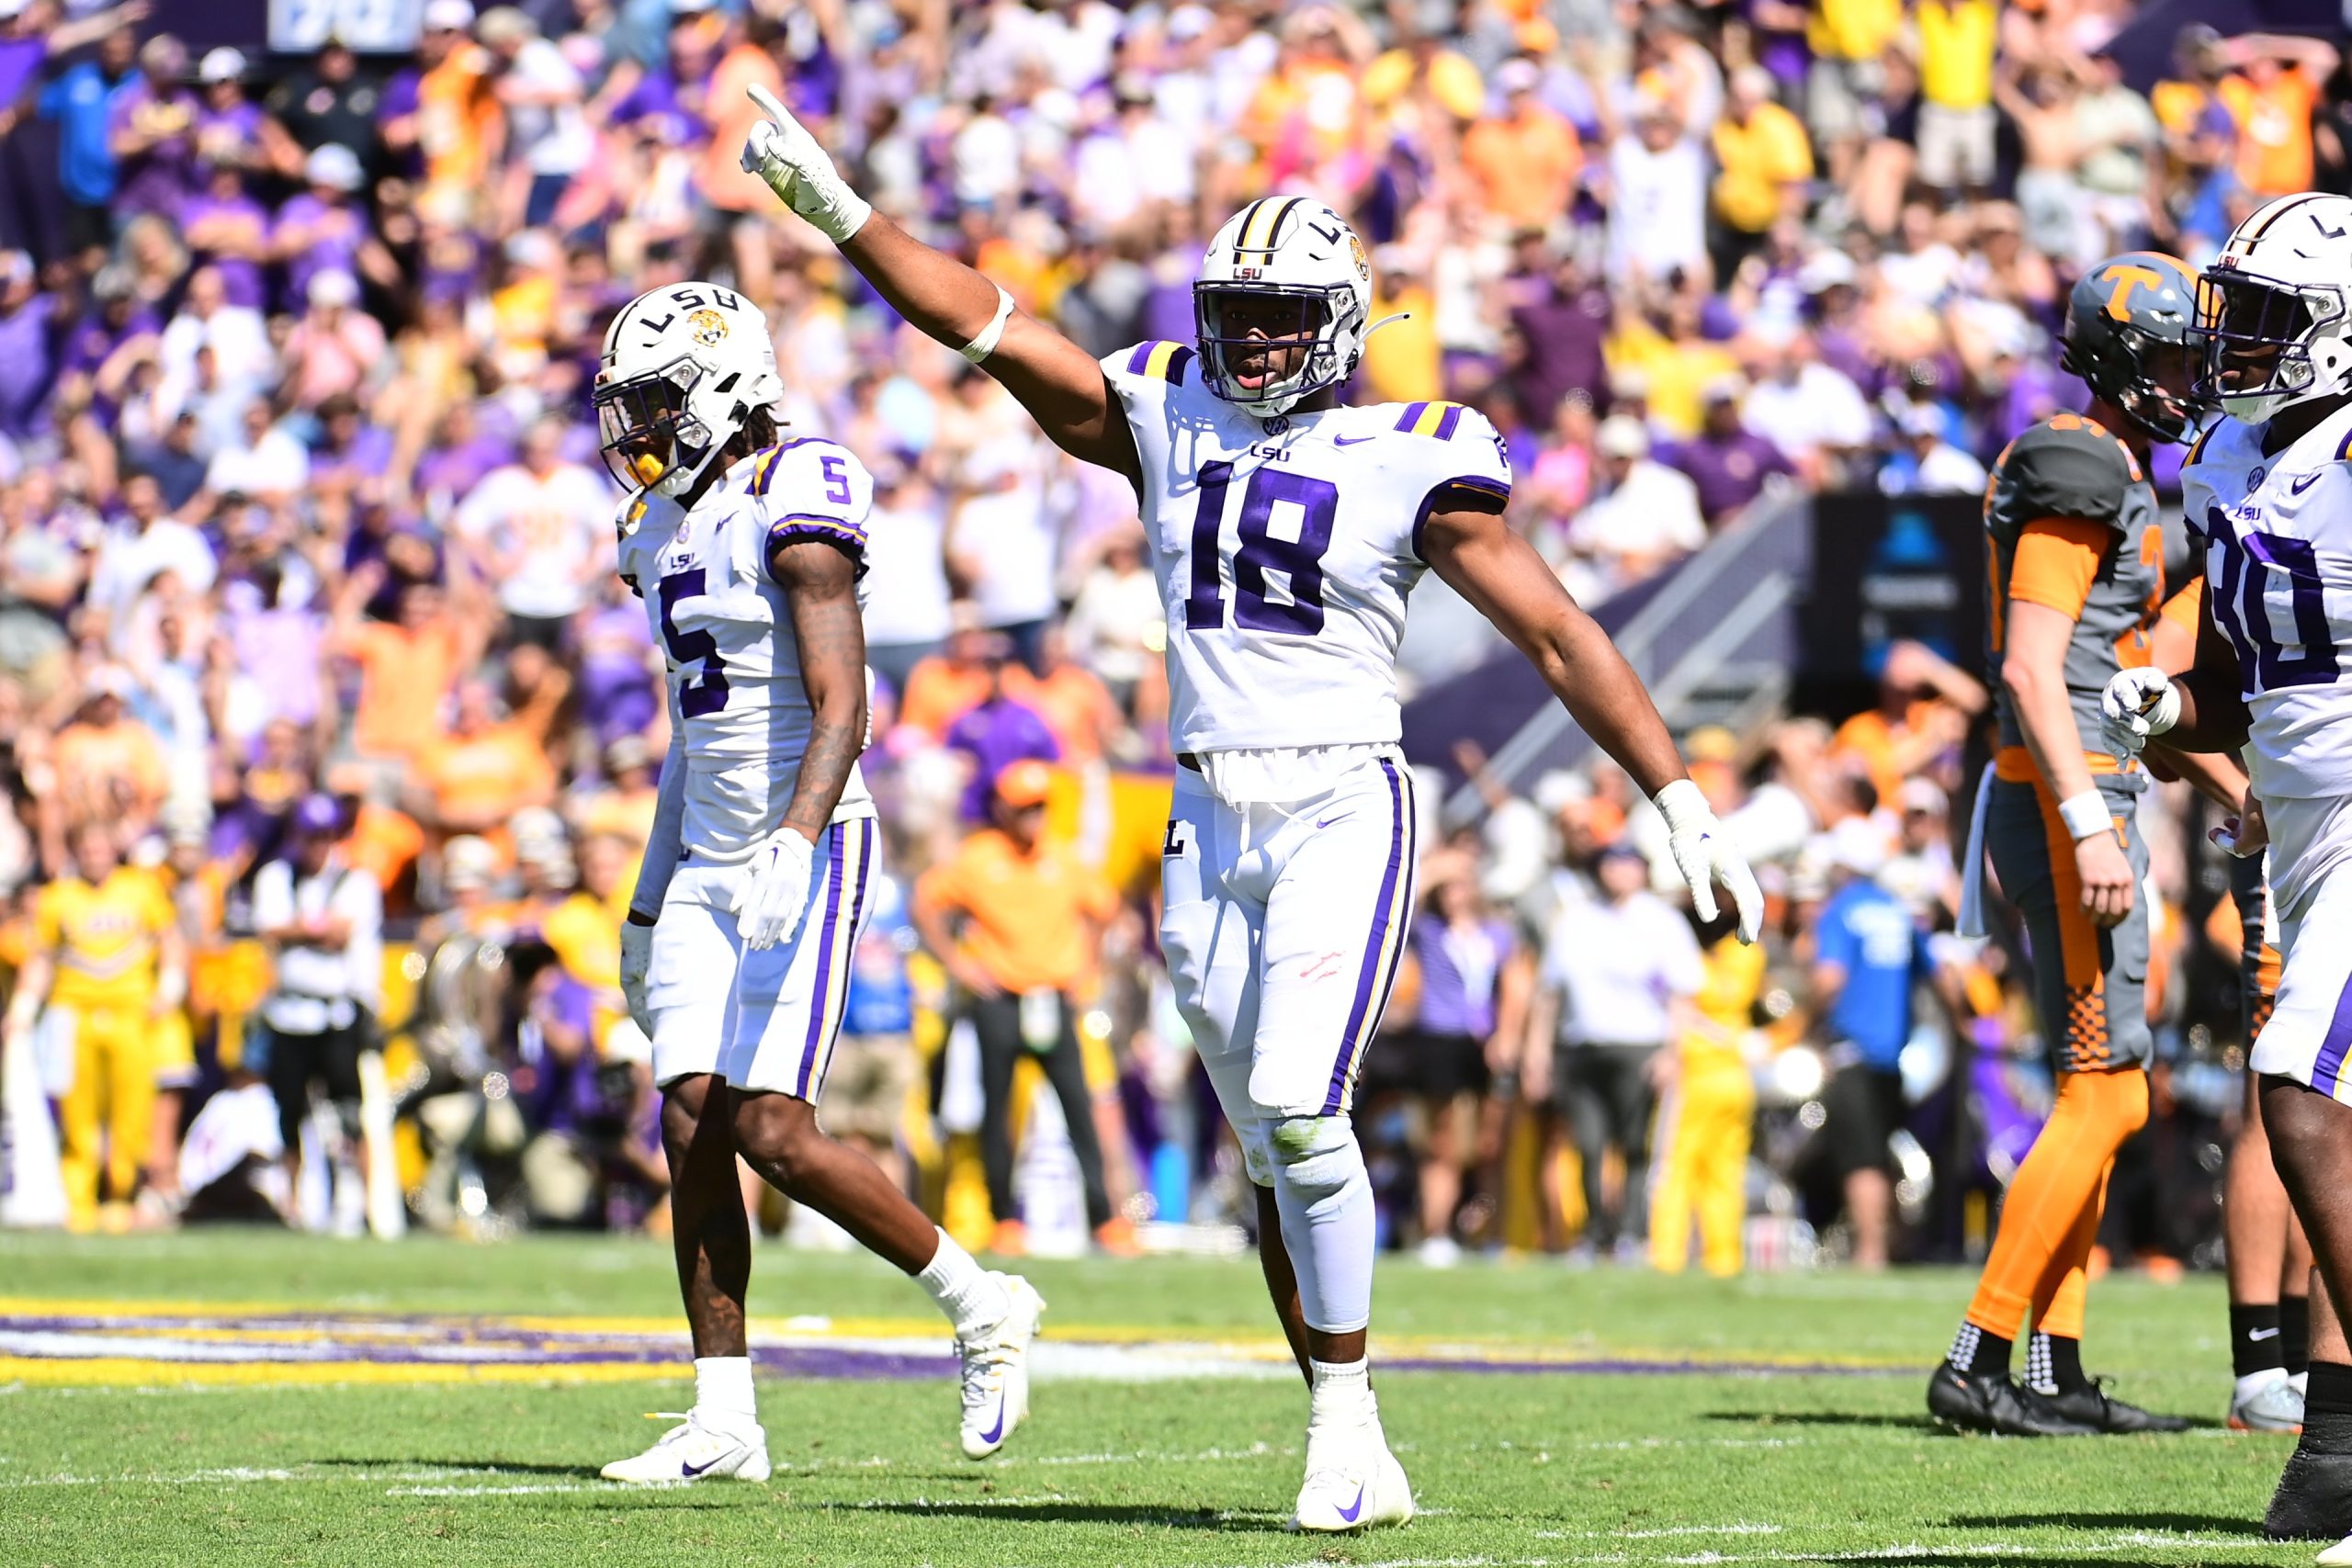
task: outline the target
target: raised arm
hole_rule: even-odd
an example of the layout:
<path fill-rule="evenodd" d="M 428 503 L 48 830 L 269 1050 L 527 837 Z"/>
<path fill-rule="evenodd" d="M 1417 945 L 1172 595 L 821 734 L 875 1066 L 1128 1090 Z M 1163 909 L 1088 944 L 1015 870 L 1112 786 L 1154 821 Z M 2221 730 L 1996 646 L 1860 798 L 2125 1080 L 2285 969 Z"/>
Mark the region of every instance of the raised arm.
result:
<path fill-rule="evenodd" d="M 741 155 L 742 167 L 763 178 L 785 203 L 825 234 L 896 310 L 920 330 L 984 367 L 1011 391 L 1055 444 L 1072 456 L 1119 473 L 1139 487 L 1141 467 L 1125 417 L 1099 364 L 1080 347 L 1014 307 L 1010 296 L 980 273 L 910 235 L 852 191 L 820 144 L 774 96 L 756 85 L 749 93 L 767 118 L 754 126 Z"/>
<path fill-rule="evenodd" d="M 1580 609 L 1526 541 L 1508 526 L 1499 511 L 1484 509 L 1474 491 L 1456 491 L 1455 509 L 1432 512 L 1422 531 L 1421 552 L 1433 569 L 1525 654 L 1577 722 L 1651 797 L 1670 829 L 1669 849 L 1702 919 L 1716 918 L 1713 885 L 1720 882 L 1734 897 L 1742 941 L 1752 942 L 1762 927 L 1761 891 L 1684 768 L 1674 742 L 1645 689 L 1604 631 Z"/>

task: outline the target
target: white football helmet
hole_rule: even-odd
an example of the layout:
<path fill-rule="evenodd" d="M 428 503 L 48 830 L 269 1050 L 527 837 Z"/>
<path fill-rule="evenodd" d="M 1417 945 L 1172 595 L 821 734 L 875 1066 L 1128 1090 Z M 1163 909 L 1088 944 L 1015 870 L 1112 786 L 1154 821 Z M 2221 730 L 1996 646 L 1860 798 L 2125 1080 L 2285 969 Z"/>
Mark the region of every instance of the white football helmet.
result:
<path fill-rule="evenodd" d="M 2203 367 L 2196 392 L 2243 423 L 2261 423 L 2299 402 L 2352 392 L 2352 197 L 2305 194 L 2273 199 L 2245 220 L 2199 280 L 2195 333 L 2202 341 Z"/>
<path fill-rule="evenodd" d="M 689 282 L 656 288 L 636 298 L 618 312 L 607 329 L 594 394 L 606 468 L 622 486 L 673 496 L 685 492 L 755 411 L 776 403 L 784 392 L 764 317 L 737 292 L 709 283 Z"/>
<path fill-rule="evenodd" d="M 1367 334 L 1372 299 L 1371 267 L 1365 249 L 1351 227 L 1329 206 L 1306 197 L 1272 197 L 1253 202 L 1229 220 L 1212 239 L 1194 288 L 1196 331 L 1205 385 L 1216 396 L 1261 419 L 1282 414 L 1312 393 L 1343 383 L 1355 370 Z M 1274 374 L 1284 340 L 1309 338 L 1311 343 L 1286 374 Z"/>

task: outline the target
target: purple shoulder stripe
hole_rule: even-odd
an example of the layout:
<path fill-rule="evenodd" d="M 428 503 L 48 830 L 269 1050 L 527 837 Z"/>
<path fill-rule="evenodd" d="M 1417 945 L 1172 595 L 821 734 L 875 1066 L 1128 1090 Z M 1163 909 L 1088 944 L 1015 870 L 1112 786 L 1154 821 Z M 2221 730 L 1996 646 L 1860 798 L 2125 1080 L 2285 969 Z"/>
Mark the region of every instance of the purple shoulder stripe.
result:
<path fill-rule="evenodd" d="M 1400 432 L 1411 433 L 1429 404 L 1424 400 L 1407 404 L 1394 428 Z"/>

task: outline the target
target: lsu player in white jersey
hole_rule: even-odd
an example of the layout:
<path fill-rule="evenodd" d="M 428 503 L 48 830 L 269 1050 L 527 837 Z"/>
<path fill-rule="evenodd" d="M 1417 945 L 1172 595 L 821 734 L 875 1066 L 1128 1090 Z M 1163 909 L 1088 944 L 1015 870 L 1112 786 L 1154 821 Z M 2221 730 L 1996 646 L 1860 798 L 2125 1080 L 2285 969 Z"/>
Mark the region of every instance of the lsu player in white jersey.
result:
<path fill-rule="evenodd" d="M 2218 400 L 2224 415 L 2194 444 L 2182 476 L 2185 513 L 2206 554 L 2206 613 L 2192 669 L 2172 678 L 2153 668 L 2120 671 L 2103 695 L 2103 726 L 2111 742 L 2135 750 L 2154 736 L 2178 750 L 2243 750 L 2270 853 L 2271 888 L 2282 962 L 2273 1010 L 2249 1055 L 2273 1160 L 2308 1235 L 2324 1291 L 2314 1289 L 2302 1436 L 2274 1495 L 2265 1527 L 2276 1540 L 2352 1536 L 2352 1358 L 2330 1303 L 2352 1302 L 2352 198 L 2309 193 L 2271 201 L 2241 223 L 2199 281 L 2197 324 L 2204 348 L 2203 396 Z M 2352 1539 L 2322 1555 L 2321 1562 L 2352 1563 Z M 2235 847 L 2254 853 L 2262 838 L 2251 832 Z"/>
<path fill-rule="evenodd" d="M 623 931 L 621 975 L 631 1014 L 650 1039 L 672 1186 L 673 1243 L 695 1355 L 695 1407 L 646 1452 L 605 1468 L 608 1480 L 668 1483 L 771 1473 L 756 1415 L 743 1318 L 751 1251 L 735 1156 L 792 1199 L 821 1212 L 923 1285 L 953 1325 L 963 1361 L 963 1449 L 977 1459 L 997 1450 L 1027 1414 L 1027 1350 L 1044 1304 L 1023 1280 L 984 1271 L 859 1153 L 820 1133 L 813 1111 L 842 1019 L 851 958 L 870 909 L 879 831 L 856 760 L 865 742 L 867 693 L 860 595 L 872 480 L 847 449 L 817 436 L 780 436 L 770 407 L 783 393 L 764 319 L 739 295 L 705 282 L 655 288 L 627 305 L 609 326 L 594 395 L 607 466 L 632 492 L 620 512 L 619 570 L 641 597 L 667 666 L 672 736 L 653 830 Z"/>
<path fill-rule="evenodd" d="M 1100 361 L 1028 316 L 981 274 L 920 243 L 855 196 L 816 140 L 773 96 L 752 90 L 767 118 L 754 126 L 741 162 L 836 245 L 904 318 L 998 378 L 1064 451 L 1125 477 L 1137 493 L 1166 611 L 1171 739 L 1180 771 L 1163 859 L 1162 942 L 1177 998 L 1258 1189 L 1261 1256 L 1272 1298 L 1312 1391 L 1296 1528 L 1341 1532 L 1410 1517 L 1411 1489 L 1385 1442 L 1364 1359 L 1374 1248 L 1374 1197 L 1350 1118 L 1356 1069 L 1389 996 L 1414 902 L 1416 800 L 1401 755 L 1396 657 L 1409 589 L 1432 568 L 1517 642 L 1586 728 L 1654 797 L 1670 827 L 1672 853 L 1702 914 L 1713 916 L 1715 882 L 1730 888 L 1750 940 L 1762 913 L 1752 875 L 1729 848 L 1635 674 L 1502 516 L 1511 480 L 1498 437 L 1481 415 L 1444 403 L 1346 408 L 1337 400 L 1371 329 L 1369 266 L 1351 228 L 1324 203 L 1295 196 L 1254 201 L 1214 236 L 1195 288 L 1197 341 L 1138 344 Z"/>

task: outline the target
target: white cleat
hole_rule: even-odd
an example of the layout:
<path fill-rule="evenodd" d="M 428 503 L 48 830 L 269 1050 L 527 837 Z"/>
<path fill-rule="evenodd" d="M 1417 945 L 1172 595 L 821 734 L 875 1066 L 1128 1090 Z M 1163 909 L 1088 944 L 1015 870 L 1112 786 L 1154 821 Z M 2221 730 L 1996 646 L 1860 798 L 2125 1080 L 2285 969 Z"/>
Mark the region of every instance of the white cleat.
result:
<path fill-rule="evenodd" d="M 607 1481 L 641 1484 L 672 1484 L 722 1479 L 765 1483 L 772 1473 L 763 1428 L 754 1424 L 744 1434 L 704 1425 L 697 1413 L 651 1413 L 648 1417 L 681 1421 L 643 1453 L 605 1465 L 599 1474 Z"/>
<path fill-rule="evenodd" d="M 2352 1568 L 2352 1537 L 2348 1537 L 2344 1540 L 2323 1551 L 2315 1560 L 2321 1568 Z"/>
<path fill-rule="evenodd" d="M 1412 1519 L 1416 1505 L 1404 1470 L 1388 1449 L 1376 1416 L 1361 1427 L 1346 1430 L 1318 1432 L 1310 1427 L 1307 1441 L 1307 1471 L 1291 1526 L 1294 1530 L 1310 1533 L 1350 1533 L 1382 1525 L 1401 1525 Z"/>
<path fill-rule="evenodd" d="M 1023 1278 L 999 1274 L 1011 1301 L 1011 1310 L 1001 1324 L 972 1337 L 958 1337 L 956 1347 L 961 1361 L 961 1445 L 967 1459 L 986 1459 L 1001 1450 L 1029 1414 L 1029 1351 L 1047 1303 Z"/>
<path fill-rule="evenodd" d="M 2231 1430 L 2251 1432 L 2300 1433 L 2303 1425 L 2304 1397 L 2292 1378 L 2280 1369 L 2252 1387 L 2234 1392 L 2226 1424 Z"/>

